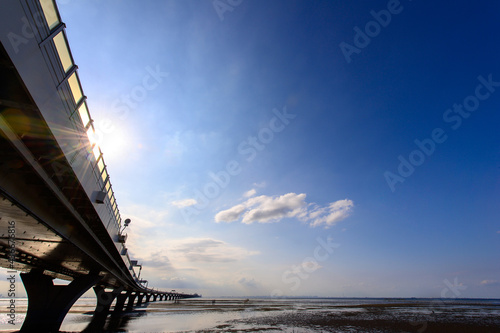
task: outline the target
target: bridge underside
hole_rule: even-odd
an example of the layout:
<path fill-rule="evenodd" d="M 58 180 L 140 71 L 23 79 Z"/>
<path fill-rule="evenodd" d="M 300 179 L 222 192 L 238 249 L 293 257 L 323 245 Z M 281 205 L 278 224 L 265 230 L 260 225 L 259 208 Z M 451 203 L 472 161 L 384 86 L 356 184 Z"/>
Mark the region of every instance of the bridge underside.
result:
<path fill-rule="evenodd" d="M 6 197 L 4 193 L 0 193 L 0 218 L 2 227 L 0 241 L 0 267 L 8 267 L 14 270 L 28 272 L 33 268 L 37 268 L 45 270 L 45 274 L 56 278 L 68 280 L 78 276 L 88 274 L 92 267 L 91 261 L 84 253 L 24 210 L 13 201 Z M 9 243 L 8 222 L 15 222 L 15 238 Z M 11 245 L 15 246 L 14 253 L 11 252 Z M 12 255 L 15 255 L 15 261 L 11 261 Z"/>
<path fill-rule="evenodd" d="M 28 271 L 34 267 L 45 269 L 47 275 L 68 280 L 86 274 L 91 270 L 102 270 L 101 265 L 97 264 L 90 248 L 100 249 L 103 244 L 96 244 L 95 238 L 109 239 L 109 248 L 115 247 L 87 195 L 81 187 L 77 178 L 20 78 L 2 45 L 0 52 L 0 129 L 0 266 L 9 267 L 8 221 L 15 223 L 15 247 L 16 253 L 13 268 L 23 271 Z M 114 277 L 103 270 L 103 282 L 111 286 L 122 285 Z M 86 225 L 82 225 L 75 215 L 76 210 Z M 78 238 L 81 246 L 76 245 L 72 238 Z M 120 255 L 116 253 L 115 258 L 120 261 Z M 114 263 L 106 262 L 111 268 Z M 90 229 L 94 235 L 88 234 Z"/>

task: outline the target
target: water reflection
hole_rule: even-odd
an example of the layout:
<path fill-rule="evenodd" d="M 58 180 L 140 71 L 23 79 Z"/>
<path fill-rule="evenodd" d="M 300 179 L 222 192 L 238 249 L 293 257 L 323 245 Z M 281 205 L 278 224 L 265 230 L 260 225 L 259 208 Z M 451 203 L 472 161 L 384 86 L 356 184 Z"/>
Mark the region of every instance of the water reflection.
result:
<path fill-rule="evenodd" d="M 118 315 L 110 315 L 98 326 L 92 326 L 93 311 L 95 306 L 95 299 L 80 299 L 70 311 L 61 328 L 61 332 L 253 332 L 257 331 L 268 332 L 286 332 L 305 333 L 330 331 L 334 328 L 350 326 L 350 332 L 375 332 L 378 328 L 373 326 L 376 321 L 399 328 L 404 331 L 416 331 L 419 327 L 413 326 L 419 324 L 440 325 L 444 322 L 469 326 L 479 331 L 487 324 L 500 330 L 500 300 L 456 300 L 452 302 L 444 302 L 440 308 L 433 307 L 431 299 L 248 299 L 220 299 L 201 299 L 181 300 L 177 303 L 166 301 L 145 303 L 131 311 L 125 311 Z M 22 324 L 21 320 L 13 327 L 0 324 L 0 331 L 18 331 Z M 20 317 L 27 302 L 19 300 Z"/>

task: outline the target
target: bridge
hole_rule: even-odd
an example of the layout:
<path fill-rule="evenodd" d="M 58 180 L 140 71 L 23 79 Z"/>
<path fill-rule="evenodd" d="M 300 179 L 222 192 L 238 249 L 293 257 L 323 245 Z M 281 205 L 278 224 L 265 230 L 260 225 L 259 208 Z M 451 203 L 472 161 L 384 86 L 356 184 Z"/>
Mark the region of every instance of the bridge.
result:
<path fill-rule="evenodd" d="M 57 332 L 66 314 L 79 297 L 93 287 L 97 299 L 95 312 L 89 328 L 103 326 L 107 317 L 146 302 L 194 297 L 199 295 L 154 290 L 135 272 L 140 265 L 129 257 L 124 230 L 130 220 L 122 220 L 101 149 L 94 141 L 95 131 L 85 95 L 79 79 L 78 68 L 74 62 L 61 18 L 54 0 L 2 0 L 0 10 L 0 266 L 13 271 L 23 271 L 20 275 L 28 296 L 28 309 L 21 331 Z M 71 281 L 68 285 L 54 285 L 53 278 Z"/>

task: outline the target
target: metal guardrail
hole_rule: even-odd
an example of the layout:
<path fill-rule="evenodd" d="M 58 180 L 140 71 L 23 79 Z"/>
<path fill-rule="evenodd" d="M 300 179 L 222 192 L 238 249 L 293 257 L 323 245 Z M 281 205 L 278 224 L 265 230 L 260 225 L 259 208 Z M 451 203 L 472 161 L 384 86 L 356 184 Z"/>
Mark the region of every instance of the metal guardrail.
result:
<path fill-rule="evenodd" d="M 89 171 L 92 173 L 96 186 L 99 190 L 96 197 L 88 197 L 92 202 L 104 205 L 104 209 L 99 209 L 98 213 L 104 226 L 113 240 L 125 263 L 134 279 L 138 281 L 134 269 L 130 265 L 130 261 L 124 242 L 120 242 L 122 220 L 102 151 L 95 139 L 96 132 L 94 126 L 94 121 L 89 112 L 87 101 L 80 80 L 77 67 L 73 58 L 66 34 L 65 25 L 62 21 L 55 0 L 35 0 L 26 2 L 30 8 L 25 12 L 31 24 L 40 49 L 48 65 L 53 71 L 52 75 L 60 97 L 68 116 L 68 124 L 72 129 L 73 140 L 78 142 L 74 148 L 64 154 L 82 184 Z M 85 172 L 78 174 L 80 170 L 85 170 Z"/>
<path fill-rule="evenodd" d="M 109 223 L 113 222 L 118 230 L 121 228 L 122 221 L 114 192 L 110 180 L 109 174 L 107 168 L 102 152 L 95 139 L 95 129 L 88 108 L 86 97 L 83 92 L 78 74 L 78 68 L 74 63 L 71 51 L 67 40 L 64 23 L 62 23 L 57 6 L 53 0 L 39 0 L 40 8 L 43 14 L 45 29 L 38 30 L 46 30 L 48 36 L 42 36 L 42 40 L 39 44 L 43 53 L 48 48 L 52 48 L 57 56 L 57 64 L 52 64 L 57 66 L 62 71 L 64 78 L 58 84 L 59 91 L 65 98 L 69 116 L 75 130 L 79 135 L 81 143 L 80 149 L 75 149 L 75 156 L 68 158 L 70 163 L 79 160 L 75 157 L 83 151 L 87 154 L 86 159 L 90 164 L 96 181 L 104 194 L 98 202 L 106 205 L 106 207 L 111 218 L 107 225 L 109 228 Z M 34 14 L 33 20 L 40 26 L 42 15 Z M 51 58 L 49 54 L 45 54 L 47 59 Z"/>

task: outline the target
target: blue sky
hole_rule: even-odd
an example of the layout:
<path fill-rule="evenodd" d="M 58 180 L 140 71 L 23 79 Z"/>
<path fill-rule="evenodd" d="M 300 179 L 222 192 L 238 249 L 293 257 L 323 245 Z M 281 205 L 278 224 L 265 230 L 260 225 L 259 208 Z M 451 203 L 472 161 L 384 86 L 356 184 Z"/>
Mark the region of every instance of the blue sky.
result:
<path fill-rule="evenodd" d="M 488 1 L 441 3 L 418 1 L 325 1 L 209 0 L 143 1 L 59 0 L 58 5 L 88 103 L 123 218 L 131 218 L 128 244 L 131 255 L 145 266 L 141 275 L 150 281 L 149 286 L 202 293 L 207 296 L 230 295 L 295 295 L 383 297 L 500 297 L 500 224 L 499 191 L 500 156 L 499 135 L 500 83 L 498 3 Z"/>

